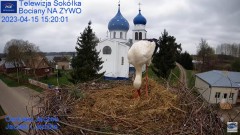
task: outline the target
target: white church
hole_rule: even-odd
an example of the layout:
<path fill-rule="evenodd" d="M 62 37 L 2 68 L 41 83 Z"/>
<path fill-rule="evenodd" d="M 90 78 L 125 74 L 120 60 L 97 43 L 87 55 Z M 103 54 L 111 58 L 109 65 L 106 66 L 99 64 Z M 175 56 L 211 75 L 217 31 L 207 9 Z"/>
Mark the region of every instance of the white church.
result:
<path fill-rule="evenodd" d="M 108 24 L 108 28 L 110 35 L 107 39 L 100 41 L 96 48 L 100 53 L 99 55 L 102 59 L 105 62 L 102 64 L 103 68 L 98 72 L 100 73 L 105 71 L 104 78 L 104 79 L 109 80 L 124 80 L 129 78 L 129 73 L 133 71 L 134 67 L 128 63 L 127 53 L 131 45 L 136 42 L 143 39 L 146 39 L 147 35 L 147 31 L 145 30 L 145 26 L 147 22 L 147 21 L 143 15 L 142 17 L 141 11 L 139 6 L 139 12 L 137 16 L 133 19 L 134 27 L 132 31 L 132 41 L 128 40 L 127 33 L 129 29 L 129 24 L 127 20 L 122 16 L 120 9 L 120 4 L 118 4 L 118 11 L 116 15 L 110 20 Z"/>

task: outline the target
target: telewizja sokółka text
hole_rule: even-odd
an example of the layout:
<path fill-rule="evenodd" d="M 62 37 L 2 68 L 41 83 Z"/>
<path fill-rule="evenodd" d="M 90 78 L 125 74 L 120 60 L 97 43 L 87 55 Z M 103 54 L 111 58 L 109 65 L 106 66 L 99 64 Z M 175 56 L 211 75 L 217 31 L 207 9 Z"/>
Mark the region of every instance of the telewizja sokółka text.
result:
<path fill-rule="evenodd" d="M 80 14 L 81 12 L 81 7 L 80 9 L 81 4 L 80 0 L 61 0 L 47 1 L 49 0 L 41 1 L 43 0 L 38 1 L 24 0 L 19 0 L 20 2 L 20 6 L 21 6 L 18 11 L 19 11 L 19 14 L 42 14 L 40 15 L 49 14 Z M 33 8 L 28 8 L 31 7 Z M 25 7 L 27 8 L 24 8 Z"/>

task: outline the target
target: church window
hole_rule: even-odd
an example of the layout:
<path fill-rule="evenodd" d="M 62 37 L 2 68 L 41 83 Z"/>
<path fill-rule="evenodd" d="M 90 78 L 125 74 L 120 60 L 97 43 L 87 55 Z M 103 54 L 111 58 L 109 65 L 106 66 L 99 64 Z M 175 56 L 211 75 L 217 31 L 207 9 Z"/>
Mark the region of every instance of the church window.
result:
<path fill-rule="evenodd" d="M 138 34 L 139 33 L 135 32 L 135 40 L 138 40 Z"/>
<path fill-rule="evenodd" d="M 139 32 L 139 40 L 142 40 L 142 32 Z"/>
<path fill-rule="evenodd" d="M 114 34 L 113 37 L 114 38 L 116 38 L 116 32 L 112 33 Z"/>
<path fill-rule="evenodd" d="M 124 57 L 121 57 L 121 65 L 124 65 Z"/>
<path fill-rule="evenodd" d="M 123 37 L 122 32 L 120 32 L 120 37 L 122 40 Z"/>
<path fill-rule="evenodd" d="M 127 37 L 127 33 L 125 33 L 125 40 Z"/>
<path fill-rule="evenodd" d="M 111 54 L 111 48 L 109 46 L 105 46 L 103 49 L 103 54 Z"/>

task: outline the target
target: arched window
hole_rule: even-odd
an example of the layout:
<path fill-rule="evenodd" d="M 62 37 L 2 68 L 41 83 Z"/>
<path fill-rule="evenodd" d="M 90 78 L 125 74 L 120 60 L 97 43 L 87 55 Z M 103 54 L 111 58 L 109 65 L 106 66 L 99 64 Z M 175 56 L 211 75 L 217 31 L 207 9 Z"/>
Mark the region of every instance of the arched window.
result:
<path fill-rule="evenodd" d="M 125 40 L 127 37 L 127 33 L 125 33 Z"/>
<path fill-rule="evenodd" d="M 146 36 L 146 32 L 145 35 L 145 40 L 147 37 Z"/>
<path fill-rule="evenodd" d="M 111 54 L 111 48 L 109 46 L 105 46 L 103 49 L 103 54 Z"/>
<path fill-rule="evenodd" d="M 120 32 L 120 37 L 122 40 L 123 37 L 122 32 Z"/>
<path fill-rule="evenodd" d="M 138 40 L 138 34 L 139 33 L 135 32 L 135 40 Z"/>
<path fill-rule="evenodd" d="M 113 38 L 116 38 L 116 32 L 113 33 Z"/>
<path fill-rule="evenodd" d="M 142 32 L 139 32 L 139 40 L 142 40 Z"/>

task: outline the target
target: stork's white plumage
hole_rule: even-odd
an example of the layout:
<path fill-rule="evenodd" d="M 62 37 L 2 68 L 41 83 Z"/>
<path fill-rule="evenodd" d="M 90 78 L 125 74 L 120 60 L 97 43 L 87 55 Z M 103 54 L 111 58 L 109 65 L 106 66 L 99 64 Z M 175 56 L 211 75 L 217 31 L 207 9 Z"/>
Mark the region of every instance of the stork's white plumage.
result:
<path fill-rule="evenodd" d="M 155 51 L 156 46 L 155 42 L 151 42 L 146 40 L 142 40 L 137 42 L 132 45 L 128 52 L 128 59 L 129 63 L 133 65 L 135 67 L 136 73 L 136 74 L 133 85 L 135 89 L 137 89 L 139 97 L 140 95 L 140 89 L 142 82 L 142 67 L 145 63 L 146 65 L 146 95 L 148 95 L 147 84 L 147 78 L 148 80 L 147 71 L 149 65 L 150 65 L 154 51 Z"/>

